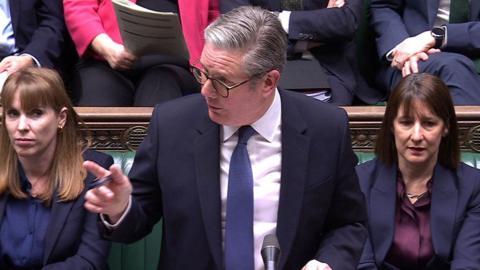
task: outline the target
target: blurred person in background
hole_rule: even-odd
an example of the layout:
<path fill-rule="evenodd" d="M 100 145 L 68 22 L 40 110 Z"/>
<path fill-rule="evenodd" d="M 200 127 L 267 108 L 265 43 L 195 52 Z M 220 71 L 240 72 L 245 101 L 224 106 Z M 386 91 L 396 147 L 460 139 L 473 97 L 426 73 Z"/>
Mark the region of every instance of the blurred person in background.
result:
<path fill-rule="evenodd" d="M 75 44 L 80 60 L 76 67 L 72 89 L 74 103 L 80 106 L 151 106 L 187 94 L 199 91 L 199 86 L 189 71 L 188 60 L 166 55 L 159 55 L 137 56 L 124 47 L 113 6 L 112 1 L 108 0 L 93 1 L 89 0 L 64 0 L 64 10 L 67 27 Z M 179 13 L 186 42 L 193 60 L 198 58 L 203 44 L 202 33 L 207 24 L 219 14 L 216 0 L 187 1 L 165 0 L 133 0 L 131 1 L 150 10 Z"/>

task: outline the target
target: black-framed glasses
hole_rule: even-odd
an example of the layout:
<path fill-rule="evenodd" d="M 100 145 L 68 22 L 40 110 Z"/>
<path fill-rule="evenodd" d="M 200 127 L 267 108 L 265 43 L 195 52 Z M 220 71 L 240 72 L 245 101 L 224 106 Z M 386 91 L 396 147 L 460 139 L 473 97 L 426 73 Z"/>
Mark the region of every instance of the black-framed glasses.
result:
<path fill-rule="evenodd" d="M 256 76 L 257 75 L 252 76 L 246 80 L 240 82 L 233 85 L 228 85 L 225 83 L 221 81 L 214 78 L 208 77 L 210 76 L 200 69 L 194 66 L 191 66 L 191 71 L 198 82 L 203 85 L 209 80 L 210 80 L 216 92 L 216 93 L 225 98 L 228 98 L 230 90 L 231 90 L 244 84 L 251 80 L 252 78 Z"/>

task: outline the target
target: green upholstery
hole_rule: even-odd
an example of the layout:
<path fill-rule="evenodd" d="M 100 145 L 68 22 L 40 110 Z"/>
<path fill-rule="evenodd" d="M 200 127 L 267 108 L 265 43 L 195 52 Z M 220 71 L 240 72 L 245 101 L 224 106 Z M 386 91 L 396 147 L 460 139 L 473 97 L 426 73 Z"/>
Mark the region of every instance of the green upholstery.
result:
<path fill-rule="evenodd" d="M 132 244 L 125 244 L 113 243 L 108 261 L 111 270 L 152 270 L 156 269 L 159 260 L 162 224 L 158 222 L 151 234 L 143 239 Z M 124 172 L 128 173 L 133 162 L 134 152 L 132 151 L 127 152 L 115 151 L 105 151 L 109 154 L 113 156 L 116 164 L 119 164 Z M 462 152 L 462 161 L 474 167 L 480 168 L 480 153 L 472 152 Z M 370 152 L 356 152 L 360 164 L 374 158 L 374 153 Z"/>

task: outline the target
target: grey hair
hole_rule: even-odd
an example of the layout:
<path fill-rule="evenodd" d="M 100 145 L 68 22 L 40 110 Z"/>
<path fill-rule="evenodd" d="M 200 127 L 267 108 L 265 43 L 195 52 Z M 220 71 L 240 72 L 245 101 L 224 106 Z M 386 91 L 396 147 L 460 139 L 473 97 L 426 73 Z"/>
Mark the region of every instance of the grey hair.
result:
<path fill-rule="evenodd" d="M 248 75 L 251 76 L 274 70 L 282 71 L 286 61 L 287 41 L 287 37 L 277 16 L 270 12 L 258 7 L 246 6 L 242 6 L 222 15 L 205 29 L 205 41 L 220 49 L 235 50 L 239 50 L 245 52 L 242 65 Z"/>

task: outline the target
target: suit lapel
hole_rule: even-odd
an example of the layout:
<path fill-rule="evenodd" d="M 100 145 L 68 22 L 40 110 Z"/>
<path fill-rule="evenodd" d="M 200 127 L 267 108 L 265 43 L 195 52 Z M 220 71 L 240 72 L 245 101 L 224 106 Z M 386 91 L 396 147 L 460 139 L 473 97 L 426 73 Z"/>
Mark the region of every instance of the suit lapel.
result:
<path fill-rule="evenodd" d="M 396 204 L 396 190 L 397 168 L 396 166 L 387 167 L 380 164 L 378 165 L 378 173 L 375 180 L 376 180 L 370 194 L 368 205 L 369 207 L 368 212 L 370 219 L 370 232 L 376 232 L 370 234 L 374 248 L 377 262 L 383 262 L 392 243 L 394 235 Z"/>
<path fill-rule="evenodd" d="M 308 159 L 308 151 L 310 142 L 310 138 L 304 134 L 307 128 L 306 124 L 294 104 L 289 103 L 288 96 L 282 95 L 281 103 L 282 105 L 282 148 L 281 185 L 278 212 L 277 225 L 277 235 L 282 252 L 279 265 L 279 269 L 283 268 L 291 250 L 301 213 L 303 202 L 304 189 L 306 178 Z"/>
<path fill-rule="evenodd" d="M 206 115 L 204 120 L 197 128 L 198 134 L 194 140 L 194 153 L 196 180 L 202 215 L 205 226 L 205 231 L 210 247 L 211 252 L 218 269 L 223 269 L 223 260 L 221 226 L 221 209 L 219 167 L 219 126 L 211 121 Z"/>
<path fill-rule="evenodd" d="M 448 258 L 450 253 L 451 244 L 453 240 L 453 232 L 455 220 L 455 210 L 457 205 L 458 193 L 458 189 L 456 185 L 457 179 L 455 173 L 437 164 L 434 173 L 433 178 L 432 197 L 430 215 L 430 223 L 433 247 L 437 255 L 443 258 Z"/>
<path fill-rule="evenodd" d="M 12 22 L 12 26 L 13 28 L 14 34 L 17 33 L 17 27 L 19 24 L 20 15 L 21 5 L 22 0 L 9 0 L 10 10 L 10 14 Z"/>
<path fill-rule="evenodd" d="M 56 191 L 54 198 L 52 202 L 52 206 L 49 223 L 46 234 L 48 237 L 45 238 L 45 251 L 43 260 L 45 265 L 53 250 L 66 221 L 69 214 L 73 205 L 76 200 L 65 202 L 58 202 L 58 197 Z"/>

